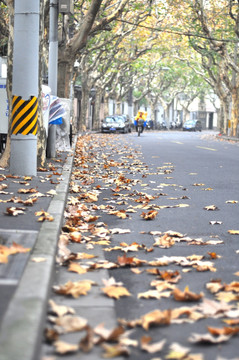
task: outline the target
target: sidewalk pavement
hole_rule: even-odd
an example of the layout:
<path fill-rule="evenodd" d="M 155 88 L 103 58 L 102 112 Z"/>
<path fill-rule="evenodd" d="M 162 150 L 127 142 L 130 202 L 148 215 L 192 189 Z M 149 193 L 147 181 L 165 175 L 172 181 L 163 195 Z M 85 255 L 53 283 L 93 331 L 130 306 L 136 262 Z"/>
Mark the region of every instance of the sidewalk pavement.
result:
<path fill-rule="evenodd" d="M 41 344 L 44 323 L 48 296 L 55 260 L 57 244 L 62 224 L 74 157 L 75 144 L 71 152 L 60 154 L 58 159 L 48 159 L 47 169 L 41 169 L 37 172 L 37 176 L 31 179 L 27 178 L 12 178 L 7 170 L 0 169 L 0 313 L 0 347 L 0 360 L 35 360 Z M 12 246 L 13 242 L 25 247 L 31 248 L 29 252 L 8 256 L 8 263 L 2 263 L 1 255 L 5 253 L 3 248 Z M 53 221 L 38 222 L 35 212 L 45 210 L 53 217 Z M 32 206 L 23 201 L 27 199 L 35 199 Z M 35 262 L 40 258 L 44 258 L 43 262 Z M 20 215 L 13 216 L 14 212 L 20 212 Z M 47 217 L 47 213 L 42 215 Z"/>

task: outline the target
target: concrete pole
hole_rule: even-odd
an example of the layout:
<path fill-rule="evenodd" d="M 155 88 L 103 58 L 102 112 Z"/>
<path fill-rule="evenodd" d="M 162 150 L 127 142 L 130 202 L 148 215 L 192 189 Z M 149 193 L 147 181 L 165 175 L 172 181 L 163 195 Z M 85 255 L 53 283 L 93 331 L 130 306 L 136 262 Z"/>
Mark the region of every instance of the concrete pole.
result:
<path fill-rule="evenodd" d="M 37 140 L 38 100 L 39 66 L 39 34 L 40 12 L 40 0 L 15 0 L 14 31 L 13 64 L 13 80 L 12 95 L 13 93 L 11 120 L 11 141 L 10 172 L 13 174 L 35 176 L 37 172 Z"/>
<path fill-rule="evenodd" d="M 58 0 L 50 0 L 50 12 L 49 35 L 49 53 L 48 76 L 48 85 L 51 89 L 51 94 L 57 96 L 57 88 L 58 66 Z M 47 158 L 51 158 L 56 156 L 55 144 L 56 142 L 56 125 L 50 125 L 48 134 L 47 149 Z"/>

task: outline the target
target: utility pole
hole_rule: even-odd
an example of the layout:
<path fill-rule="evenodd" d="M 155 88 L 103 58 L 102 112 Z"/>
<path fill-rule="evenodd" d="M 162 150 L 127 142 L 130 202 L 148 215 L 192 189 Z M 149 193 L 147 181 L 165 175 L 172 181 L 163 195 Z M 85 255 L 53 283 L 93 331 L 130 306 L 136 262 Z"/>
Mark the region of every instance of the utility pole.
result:
<path fill-rule="evenodd" d="M 48 85 L 51 89 L 51 95 L 57 96 L 57 88 L 58 66 L 58 0 L 50 0 L 50 12 L 49 35 L 49 54 L 48 77 Z M 53 124 L 49 126 L 47 146 L 47 158 L 51 158 L 56 156 L 56 151 L 55 147 L 56 139 L 56 125 Z"/>
<path fill-rule="evenodd" d="M 37 147 L 38 107 L 39 61 L 39 34 L 40 12 L 40 0 L 15 0 L 14 31 L 13 64 L 12 108 L 11 117 L 11 141 L 10 172 L 13 174 L 35 176 L 37 171 Z"/>

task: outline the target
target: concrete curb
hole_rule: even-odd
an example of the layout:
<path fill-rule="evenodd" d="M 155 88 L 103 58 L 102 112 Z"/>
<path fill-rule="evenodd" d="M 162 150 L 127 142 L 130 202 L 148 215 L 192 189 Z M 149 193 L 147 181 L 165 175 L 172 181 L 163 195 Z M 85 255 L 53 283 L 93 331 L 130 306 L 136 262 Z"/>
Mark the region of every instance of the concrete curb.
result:
<path fill-rule="evenodd" d="M 65 207 L 73 163 L 75 148 L 74 142 L 72 156 L 68 156 L 63 167 L 62 176 L 63 180 L 56 188 L 57 195 L 54 196 L 49 206 L 48 211 L 54 218 L 54 222 L 47 222 L 43 223 L 39 232 L 35 245 L 13 298 L 12 298 L 2 322 L 0 334 L 0 360 L 36 360 L 36 354 L 39 354 L 42 338 L 40 335 L 43 331 L 47 306 L 47 300 L 50 289 L 55 260 L 55 256 L 60 232 L 63 220 Z M 46 261 L 37 263 L 31 260 L 36 257 L 42 257 Z"/>

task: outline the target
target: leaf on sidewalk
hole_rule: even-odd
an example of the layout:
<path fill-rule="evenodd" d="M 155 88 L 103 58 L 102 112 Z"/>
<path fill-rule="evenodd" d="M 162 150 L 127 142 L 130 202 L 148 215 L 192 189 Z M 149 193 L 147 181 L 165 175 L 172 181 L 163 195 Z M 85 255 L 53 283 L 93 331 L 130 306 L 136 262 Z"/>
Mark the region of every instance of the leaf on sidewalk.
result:
<path fill-rule="evenodd" d="M 56 314 L 56 315 L 60 317 L 70 313 L 71 314 L 75 314 L 75 310 L 73 308 L 63 305 L 58 305 L 53 301 L 55 300 L 50 299 L 48 302 L 48 303 L 50 307 L 52 312 Z"/>
<path fill-rule="evenodd" d="M 80 280 L 82 281 L 75 282 L 69 281 L 66 283 L 62 285 L 59 285 L 53 286 L 54 291 L 58 294 L 66 295 L 70 295 L 75 298 L 77 298 L 83 295 L 87 295 L 90 290 L 92 285 L 95 285 L 95 282 L 91 280 Z"/>
<path fill-rule="evenodd" d="M 57 341 L 53 343 L 53 344 L 55 348 L 56 353 L 60 354 L 64 355 L 62 354 L 74 353 L 78 351 L 79 349 L 79 345 L 77 344 L 72 344 L 62 341 Z"/>

